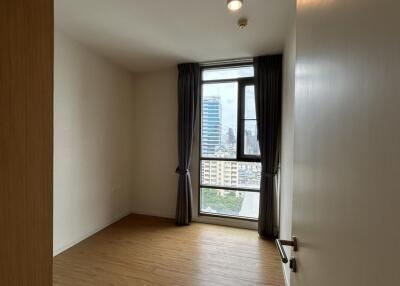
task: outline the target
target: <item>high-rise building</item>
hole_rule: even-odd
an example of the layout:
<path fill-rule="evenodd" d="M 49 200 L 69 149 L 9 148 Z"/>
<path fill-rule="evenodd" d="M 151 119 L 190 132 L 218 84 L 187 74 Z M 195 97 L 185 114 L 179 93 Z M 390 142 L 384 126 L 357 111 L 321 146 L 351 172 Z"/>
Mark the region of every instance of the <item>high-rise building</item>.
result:
<path fill-rule="evenodd" d="M 211 96 L 203 99 L 202 112 L 202 149 L 202 156 L 211 156 L 215 155 L 217 148 L 221 143 L 221 105 L 219 96 Z"/>
<path fill-rule="evenodd" d="M 252 155 L 260 155 L 259 145 L 257 137 L 257 129 L 256 131 L 257 126 L 255 124 L 252 131 L 250 128 L 245 130 L 244 150 L 245 154 Z"/>
<path fill-rule="evenodd" d="M 255 164 L 243 162 L 231 161 L 223 161 L 203 160 L 201 163 L 201 184 L 204 185 L 219 186 L 230 187 L 234 188 L 237 187 L 254 189 L 258 189 L 260 185 L 261 175 L 261 164 L 259 163 Z"/>

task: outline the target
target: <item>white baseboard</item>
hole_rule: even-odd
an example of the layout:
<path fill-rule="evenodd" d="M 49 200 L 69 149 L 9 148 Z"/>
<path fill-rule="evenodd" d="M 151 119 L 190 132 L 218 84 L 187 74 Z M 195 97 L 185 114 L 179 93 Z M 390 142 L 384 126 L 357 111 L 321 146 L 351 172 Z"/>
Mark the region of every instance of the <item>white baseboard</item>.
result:
<path fill-rule="evenodd" d="M 257 223 L 255 222 L 243 221 L 234 219 L 213 217 L 207 216 L 194 216 L 193 219 L 194 222 L 197 222 L 210 224 L 226 226 L 241 228 L 254 230 L 257 229 Z M 132 210 L 131 214 L 136 214 L 143 215 L 174 219 L 176 214 L 157 212 L 153 211 L 141 210 Z"/>
<path fill-rule="evenodd" d="M 257 222 L 253 222 L 249 221 L 241 220 L 226 218 L 215 217 L 209 216 L 195 216 L 197 217 L 193 217 L 193 221 L 196 222 L 209 224 L 225 226 L 239 228 L 255 230 L 257 229 Z"/>
<path fill-rule="evenodd" d="M 175 218 L 175 215 L 173 214 L 160 212 L 150 211 L 136 210 L 132 210 L 131 213 L 134 214 L 144 215 L 151 216 L 166 218 L 170 218 L 171 219 Z"/>
<path fill-rule="evenodd" d="M 282 268 L 283 274 L 285 285 L 286 286 L 290 286 L 289 277 L 287 276 L 287 272 L 285 270 L 285 264 L 282 263 Z"/>
<path fill-rule="evenodd" d="M 61 253 L 72 247 L 82 241 L 98 232 L 112 224 L 118 221 L 132 212 L 128 211 L 120 215 L 107 222 L 102 225 L 91 230 L 86 233 L 78 238 L 56 249 L 53 249 L 53 257 L 56 256 Z"/>

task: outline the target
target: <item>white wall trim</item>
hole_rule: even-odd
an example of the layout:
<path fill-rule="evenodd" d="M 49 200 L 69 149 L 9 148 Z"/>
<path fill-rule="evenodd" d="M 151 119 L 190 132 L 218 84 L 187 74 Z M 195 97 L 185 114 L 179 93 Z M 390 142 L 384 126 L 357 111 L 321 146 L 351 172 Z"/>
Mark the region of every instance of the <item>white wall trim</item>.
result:
<path fill-rule="evenodd" d="M 131 211 L 128 211 L 114 218 L 106 223 L 87 232 L 83 235 L 78 238 L 73 240 L 73 241 L 61 246 L 56 249 L 53 250 L 53 257 L 54 257 L 70 248 L 89 237 L 102 230 L 114 223 L 129 215 Z"/>
<path fill-rule="evenodd" d="M 208 216 L 195 216 L 197 217 L 193 217 L 193 221 L 201 223 L 211 224 L 225 226 L 239 228 L 247 229 L 256 230 L 257 228 L 258 223 L 244 220 L 233 219 L 227 218 L 223 218 Z"/>
<path fill-rule="evenodd" d="M 282 267 L 283 276 L 284 278 L 285 286 L 290 286 L 289 276 L 288 278 L 287 274 L 288 274 L 285 270 L 285 264 L 281 263 Z"/>
<path fill-rule="evenodd" d="M 156 217 L 167 218 L 173 219 L 175 216 L 173 214 L 169 214 L 161 212 L 148 211 L 142 210 L 132 210 L 131 213 L 134 214 L 150 216 Z"/>
<path fill-rule="evenodd" d="M 255 230 L 257 229 L 257 222 L 253 222 L 249 221 L 224 218 L 205 216 L 196 216 L 192 218 L 194 222 L 210 224 L 225 226 L 239 228 Z M 176 218 L 174 214 L 150 211 L 140 210 L 132 210 L 132 214 L 144 215 L 158 217 L 173 219 Z"/>

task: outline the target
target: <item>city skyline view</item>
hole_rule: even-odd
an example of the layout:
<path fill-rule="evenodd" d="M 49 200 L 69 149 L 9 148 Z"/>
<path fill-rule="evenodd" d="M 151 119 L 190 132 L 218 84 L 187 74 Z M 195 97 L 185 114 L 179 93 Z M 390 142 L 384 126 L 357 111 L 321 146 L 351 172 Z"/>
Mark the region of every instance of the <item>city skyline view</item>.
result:
<path fill-rule="evenodd" d="M 261 174 L 261 163 L 255 162 L 231 161 L 240 157 L 237 153 L 238 131 L 238 120 L 243 123 L 243 149 L 244 155 L 259 156 L 259 146 L 257 138 L 257 130 L 255 110 L 254 85 L 245 85 L 244 111 L 243 118 L 239 119 L 238 115 L 239 105 L 239 82 L 234 80 L 232 82 L 210 83 L 203 83 L 202 87 L 201 118 L 201 152 L 200 179 L 200 212 L 258 219 L 259 193 Z M 208 79 L 223 79 L 223 77 L 244 74 L 248 76 L 251 71 L 247 66 L 247 71 L 241 72 L 240 68 L 219 70 L 213 70 L 204 77 Z M 230 159 L 224 162 L 223 158 Z M 216 157 L 220 160 L 212 160 Z"/>
<path fill-rule="evenodd" d="M 202 157 L 236 158 L 237 127 L 238 107 L 238 85 L 236 81 L 231 83 L 223 83 L 203 84 L 202 114 L 201 147 L 201 151 Z M 245 110 L 245 128 L 244 153 L 251 155 L 259 155 L 259 147 L 257 137 L 257 130 L 255 112 L 254 86 L 246 86 L 246 99 Z M 221 153 L 221 149 L 225 151 Z"/>

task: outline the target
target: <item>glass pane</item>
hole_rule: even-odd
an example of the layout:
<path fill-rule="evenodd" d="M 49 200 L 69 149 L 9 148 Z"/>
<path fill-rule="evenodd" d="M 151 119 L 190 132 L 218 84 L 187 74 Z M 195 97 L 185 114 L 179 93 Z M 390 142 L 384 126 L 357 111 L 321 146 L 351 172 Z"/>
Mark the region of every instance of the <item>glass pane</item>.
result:
<path fill-rule="evenodd" d="M 259 192 L 252 192 L 238 191 L 217 189 L 203 188 L 201 190 L 201 212 L 204 213 L 218 214 L 231 216 L 235 216 L 249 218 L 258 219 L 259 209 Z"/>
<path fill-rule="evenodd" d="M 238 84 L 234 82 L 231 83 L 203 84 L 202 104 L 201 141 L 201 155 L 204 157 L 217 158 L 236 158 L 237 121 L 238 91 Z"/>
<path fill-rule="evenodd" d="M 256 120 L 245 120 L 244 145 L 244 154 L 247 155 L 259 156 L 260 155 L 259 144 L 257 138 L 257 127 Z"/>
<path fill-rule="evenodd" d="M 260 186 L 261 168 L 261 163 L 257 162 L 224 161 L 202 160 L 201 163 L 201 185 L 234 188 L 242 188 L 255 189 L 259 190 Z"/>
<path fill-rule="evenodd" d="M 249 86 L 245 86 L 245 119 L 256 119 L 256 107 L 255 102 L 254 85 L 247 85 Z"/>
<path fill-rule="evenodd" d="M 241 67 L 219 68 L 211 69 L 213 68 L 203 70 L 202 76 L 203 80 L 213 80 L 230 79 L 234 79 L 246 77 L 253 77 L 254 75 L 254 70 L 253 66 L 243 66 Z"/>

